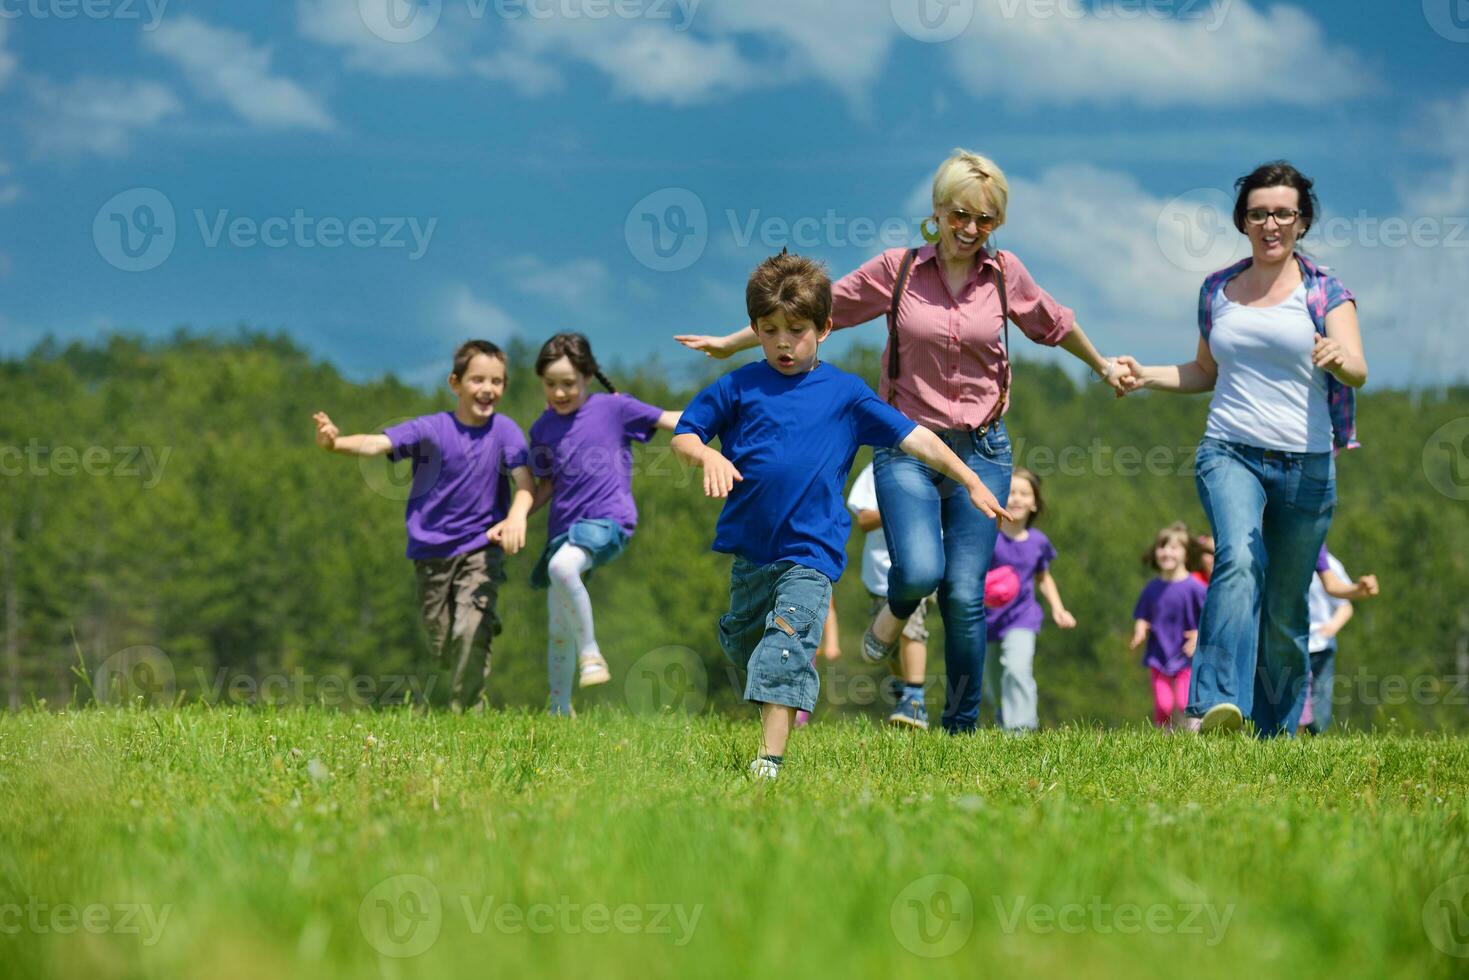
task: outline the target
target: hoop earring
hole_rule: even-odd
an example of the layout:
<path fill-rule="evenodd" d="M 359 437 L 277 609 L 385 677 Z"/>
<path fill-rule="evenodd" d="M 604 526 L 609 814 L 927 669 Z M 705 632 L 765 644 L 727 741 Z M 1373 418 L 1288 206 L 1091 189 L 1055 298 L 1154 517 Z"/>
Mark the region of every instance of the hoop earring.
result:
<path fill-rule="evenodd" d="M 937 219 L 933 216 L 929 216 L 920 222 L 920 233 L 922 238 L 928 243 L 933 244 L 938 242 L 940 237 Z M 929 230 L 928 225 L 930 221 L 934 222 L 932 231 Z"/>

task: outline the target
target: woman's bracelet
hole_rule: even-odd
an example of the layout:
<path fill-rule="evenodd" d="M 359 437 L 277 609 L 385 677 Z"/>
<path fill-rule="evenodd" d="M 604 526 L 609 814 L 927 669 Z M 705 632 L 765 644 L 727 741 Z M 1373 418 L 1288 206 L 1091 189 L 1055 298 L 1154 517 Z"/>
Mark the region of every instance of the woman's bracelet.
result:
<path fill-rule="evenodd" d="M 1102 373 L 1095 372 L 1097 381 L 1109 384 L 1117 367 L 1117 361 L 1114 357 L 1107 359 L 1107 370 Z"/>

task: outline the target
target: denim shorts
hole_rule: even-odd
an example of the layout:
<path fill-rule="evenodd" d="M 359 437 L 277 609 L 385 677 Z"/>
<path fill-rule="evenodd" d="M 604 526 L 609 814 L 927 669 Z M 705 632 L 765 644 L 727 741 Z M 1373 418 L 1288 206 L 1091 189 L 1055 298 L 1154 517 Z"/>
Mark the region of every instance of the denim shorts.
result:
<path fill-rule="evenodd" d="M 737 556 L 731 570 L 730 610 L 718 623 L 718 640 L 728 660 L 746 674 L 745 699 L 751 702 L 776 704 L 808 711 L 814 710 L 820 681 L 813 662 L 818 651 L 833 584 L 822 572 L 788 561 L 760 565 Z"/>
<path fill-rule="evenodd" d="M 568 531 L 550 540 L 531 574 L 531 583 L 534 588 L 541 589 L 549 588 L 548 566 L 551 559 L 563 544 L 569 543 L 582 549 L 591 557 L 592 569 L 611 561 L 620 555 L 626 546 L 629 536 L 616 521 L 605 519 L 583 519 L 574 523 Z"/>

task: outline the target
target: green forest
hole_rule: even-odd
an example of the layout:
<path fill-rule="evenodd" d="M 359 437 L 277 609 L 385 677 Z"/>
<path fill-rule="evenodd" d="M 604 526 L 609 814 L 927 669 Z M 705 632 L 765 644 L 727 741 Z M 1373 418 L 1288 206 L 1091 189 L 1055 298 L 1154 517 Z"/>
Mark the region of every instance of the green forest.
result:
<path fill-rule="evenodd" d="M 357 384 L 282 336 L 245 332 L 227 336 L 181 332 L 157 342 L 117 334 L 92 344 L 43 343 L 25 356 L 0 362 L 6 407 L 0 419 L 0 603 L 4 642 L 0 678 L 8 707 L 80 705 L 95 700 L 318 703 L 352 709 L 445 699 L 447 686 L 424 653 L 402 523 L 408 465 L 330 455 L 313 445 L 311 412 L 325 409 L 345 432 L 376 431 L 398 419 L 453 407 L 447 387 L 429 393 L 392 378 Z M 1179 519 L 1207 531 L 1190 470 L 1207 400 L 1145 394 L 1118 401 L 1100 384 L 1077 384 L 1055 366 L 1018 362 L 1008 418 L 1018 462 L 1041 474 L 1049 511 L 1040 524 L 1060 551 L 1053 573 L 1079 626 L 1066 633 L 1049 624 L 1040 635 L 1036 665 L 1042 723 L 1143 724 L 1152 706 L 1144 672 L 1127 646 L 1133 601 L 1151 573 L 1138 559 L 1159 527 Z M 1376 573 L 1383 587 L 1342 632 L 1336 691 L 1338 727 L 1463 730 L 1469 711 L 1469 391 L 1371 390 L 1359 400 L 1360 449 L 1338 459 L 1339 502 L 1329 544 L 1353 574 Z M 636 450 L 634 487 L 642 522 L 623 556 L 589 578 L 600 641 L 615 682 L 577 696 L 578 706 L 737 711 L 740 694 L 714 639 L 715 622 L 727 604 L 729 558 L 709 551 L 720 503 L 703 498 L 699 474 L 677 461 L 663 432 Z M 527 579 L 545 541 L 545 512 L 533 516 L 527 549 L 507 561 L 490 694 L 494 706 L 538 711 L 546 699 L 544 597 Z M 868 602 L 859 577 L 860 539 L 849 540 L 849 569 L 835 591 L 844 657 L 825 664 L 819 715 L 883 712 L 877 682 L 886 670 L 862 665 L 856 654 Z M 622 391 L 676 409 L 704 382 L 734 365 L 702 361 L 671 344 L 665 359 L 605 366 Z M 510 385 L 501 410 L 526 428 L 544 408 L 529 343 L 510 349 Z M 940 703 L 942 627 L 935 615 L 930 643 L 931 707 Z M 839 363 L 875 382 L 879 353 L 863 348 Z"/>

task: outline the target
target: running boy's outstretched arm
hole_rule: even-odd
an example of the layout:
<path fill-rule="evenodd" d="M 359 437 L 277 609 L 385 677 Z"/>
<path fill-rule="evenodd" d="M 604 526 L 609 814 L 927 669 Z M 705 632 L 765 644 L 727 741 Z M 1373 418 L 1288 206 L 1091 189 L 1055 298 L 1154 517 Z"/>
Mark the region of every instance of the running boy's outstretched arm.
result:
<path fill-rule="evenodd" d="M 499 544 L 507 554 L 516 554 L 525 544 L 527 518 L 535 501 L 535 482 L 528 466 L 517 466 L 509 472 L 514 489 L 512 502 L 506 518 L 489 529 L 486 536 L 490 542 Z"/>
<path fill-rule="evenodd" d="M 316 442 L 321 448 L 342 454 L 368 457 L 386 455 L 391 451 L 392 445 L 388 436 L 378 433 L 342 436 L 338 428 L 324 412 L 316 412 L 313 417 L 316 424 Z"/>
<path fill-rule="evenodd" d="M 972 470 L 930 430 L 919 424 L 898 446 L 906 453 L 941 471 L 964 486 L 974 506 L 988 517 L 1012 520 L 1011 516 Z"/>
<path fill-rule="evenodd" d="M 709 447 L 694 433 L 685 432 L 675 435 L 671 441 L 671 446 L 677 456 L 692 465 L 704 468 L 704 489 L 706 496 L 718 498 L 726 497 L 733 488 L 735 482 L 743 481 L 743 477 L 730 461 L 718 451 Z"/>

